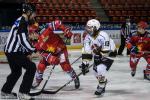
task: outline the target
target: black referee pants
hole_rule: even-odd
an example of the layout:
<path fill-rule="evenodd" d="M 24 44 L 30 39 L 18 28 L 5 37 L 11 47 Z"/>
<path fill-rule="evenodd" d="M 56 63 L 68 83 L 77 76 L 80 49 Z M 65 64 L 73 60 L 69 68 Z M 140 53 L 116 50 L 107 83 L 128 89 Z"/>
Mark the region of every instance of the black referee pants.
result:
<path fill-rule="evenodd" d="M 11 72 L 8 76 L 6 82 L 2 88 L 2 91 L 6 93 L 11 93 L 13 88 L 14 88 L 15 85 L 22 73 L 22 68 L 23 68 L 27 71 L 24 74 L 22 82 L 20 86 L 19 92 L 23 93 L 27 93 L 26 94 L 30 92 L 30 88 L 31 88 L 34 77 L 36 71 L 36 67 L 35 63 L 34 63 L 27 58 L 27 56 L 22 54 L 6 53 L 6 54 L 8 61 L 11 71 Z"/>
<path fill-rule="evenodd" d="M 126 37 L 125 39 L 123 35 L 121 35 L 121 43 L 118 51 L 118 55 L 122 55 L 123 51 L 125 47 L 126 41 Z M 131 52 L 127 49 L 126 55 L 129 55 L 130 53 Z"/>

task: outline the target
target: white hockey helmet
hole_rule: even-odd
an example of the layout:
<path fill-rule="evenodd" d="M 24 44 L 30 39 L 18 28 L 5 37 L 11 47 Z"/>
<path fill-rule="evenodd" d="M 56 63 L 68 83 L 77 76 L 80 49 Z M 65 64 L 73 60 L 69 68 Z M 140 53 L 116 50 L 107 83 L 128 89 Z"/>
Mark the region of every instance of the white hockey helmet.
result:
<path fill-rule="evenodd" d="M 92 19 L 87 22 L 87 26 L 91 27 L 95 27 L 98 31 L 100 27 L 100 22 L 99 21 L 95 19 Z"/>
<path fill-rule="evenodd" d="M 95 19 L 92 19 L 88 21 L 86 25 L 86 29 L 87 33 L 89 33 L 91 36 L 94 32 L 95 31 L 99 30 L 100 26 L 100 22 L 99 21 Z"/>

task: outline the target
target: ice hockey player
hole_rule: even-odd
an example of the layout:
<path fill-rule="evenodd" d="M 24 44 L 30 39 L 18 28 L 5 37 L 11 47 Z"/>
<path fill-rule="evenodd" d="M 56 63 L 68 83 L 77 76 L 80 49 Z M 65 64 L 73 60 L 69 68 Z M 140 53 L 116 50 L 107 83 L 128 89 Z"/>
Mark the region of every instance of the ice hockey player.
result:
<path fill-rule="evenodd" d="M 40 35 L 38 39 L 38 41 L 35 45 L 36 49 L 40 51 L 41 53 L 42 58 L 39 63 L 37 68 L 36 75 L 36 80 L 34 84 L 33 82 L 32 88 L 35 88 L 39 86 L 42 80 L 42 78 L 45 68 L 49 65 L 56 65 L 60 64 L 61 68 L 71 76 L 71 78 L 74 78 L 75 87 L 77 90 L 80 86 L 79 78 L 78 77 L 73 69 L 70 64 L 68 57 L 68 53 L 67 48 L 63 40 L 59 35 L 54 33 L 55 30 L 62 30 L 64 32 L 64 36 L 67 38 L 71 38 L 72 35 L 71 28 L 66 26 L 59 20 L 56 20 L 49 23 L 48 22 L 45 28 L 46 29 L 42 29 L 42 33 Z"/>
<path fill-rule="evenodd" d="M 88 68 L 90 61 L 94 55 L 94 62 L 93 69 L 95 73 L 95 75 L 99 83 L 98 84 L 96 92 L 95 90 L 95 95 L 103 95 L 101 94 L 105 93 L 105 89 L 107 82 L 106 76 L 105 78 L 106 73 L 109 69 L 113 63 L 114 60 L 110 59 L 108 56 L 110 52 L 115 51 L 115 46 L 114 42 L 109 36 L 106 32 L 100 30 L 100 23 L 99 21 L 95 19 L 92 19 L 88 21 L 85 28 L 85 31 L 83 35 L 84 40 L 83 40 L 82 57 L 82 64 L 78 67 L 80 67 L 84 75 L 88 72 L 89 72 Z"/>
<path fill-rule="evenodd" d="M 137 65 L 141 57 L 143 57 L 146 61 L 148 63 L 146 67 L 146 70 L 142 71 L 144 72 L 144 79 L 150 80 L 150 34 L 147 30 L 146 32 L 146 27 L 147 29 L 148 25 L 146 22 L 142 21 L 140 21 L 137 25 L 137 31 L 136 31 L 130 35 L 127 39 L 126 44 L 127 48 L 131 50 L 130 55 L 130 61 L 131 75 L 134 77 L 136 73 L 136 71 Z"/>
<path fill-rule="evenodd" d="M 33 46 L 37 43 L 39 35 L 39 31 L 38 33 L 39 28 L 39 24 L 35 21 L 28 27 L 29 29 L 29 36 L 30 42 L 31 42 Z"/>
<path fill-rule="evenodd" d="M 36 71 L 36 67 L 35 63 L 30 60 L 32 52 L 36 52 L 36 50 L 31 44 L 29 40 L 28 28 L 30 24 L 31 21 L 35 18 L 36 14 L 36 9 L 34 5 L 30 3 L 23 3 L 22 6 L 22 14 L 14 23 L 8 36 L 4 49 L 4 51 L 8 60 L 11 72 L 8 76 L 6 80 L 6 82 L 3 86 L 1 90 L 1 100 L 4 99 L 8 100 L 9 99 L 13 100 L 12 99 L 27 100 L 31 99 L 31 95 L 30 97 L 28 94 L 30 91 L 34 77 Z M 19 87 L 18 94 L 12 92 L 17 82 L 22 74 L 24 75 L 21 83 Z M 22 72 L 22 68 L 25 69 L 25 73 L 24 74 Z"/>

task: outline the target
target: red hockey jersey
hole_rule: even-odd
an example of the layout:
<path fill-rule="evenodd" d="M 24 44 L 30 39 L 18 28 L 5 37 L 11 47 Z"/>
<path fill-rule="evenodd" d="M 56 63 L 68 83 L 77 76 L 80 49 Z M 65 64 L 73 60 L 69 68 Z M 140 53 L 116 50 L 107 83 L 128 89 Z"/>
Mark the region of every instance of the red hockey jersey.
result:
<path fill-rule="evenodd" d="M 138 51 L 150 51 L 150 33 L 146 31 L 144 34 L 140 34 L 137 32 L 133 33 L 132 36 L 127 39 L 127 45 L 129 46 L 126 46 L 130 49 L 131 46 L 128 45 L 136 46 L 138 46 L 136 47 L 140 50 Z"/>
<path fill-rule="evenodd" d="M 43 50 L 47 52 L 55 53 L 56 54 L 60 52 L 66 48 L 66 46 L 64 42 L 61 37 L 57 34 L 56 35 L 53 31 L 55 30 L 51 27 L 49 27 L 45 29 L 39 37 L 38 39 L 38 43 L 34 46 L 39 50 Z M 59 28 L 60 29 L 63 31 L 65 36 L 72 35 L 72 34 L 68 28 L 68 27 L 63 26 L 65 25 L 60 25 Z"/>

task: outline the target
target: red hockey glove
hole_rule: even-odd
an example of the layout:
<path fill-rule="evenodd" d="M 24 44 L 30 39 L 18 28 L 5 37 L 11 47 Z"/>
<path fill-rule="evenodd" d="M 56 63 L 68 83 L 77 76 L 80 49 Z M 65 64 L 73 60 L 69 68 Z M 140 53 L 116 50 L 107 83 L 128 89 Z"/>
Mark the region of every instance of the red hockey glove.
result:
<path fill-rule="evenodd" d="M 59 28 L 60 29 L 64 32 L 64 37 L 68 38 L 72 38 L 70 37 L 74 34 L 70 31 L 73 30 L 71 28 L 66 26 L 62 24 Z"/>
<path fill-rule="evenodd" d="M 69 40 L 72 36 L 74 34 L 71 32 L 67 32 L 69 33 L 64 33 L 64 37 L 69 38 Z"/>
<path fill-rule="evenodd" d="M 130 43 L 126 43 L 126 47 L 129 49 L 133 48 L 132 47 L 132 44 Z"/>
<path fill-rule="evenodd" d="M 52 65 L 58 65 L 60 61 L 58 57 L 51 55 L 50 55 L 47 60 L 48 63 Z"/>
<path fill-rule="evenodd" d="M 64 30 L 64 36 L 67 38 L 71 38 L 73 34 L 71 31 L 71 28 L 69 27 L 65 27 Z"/>

